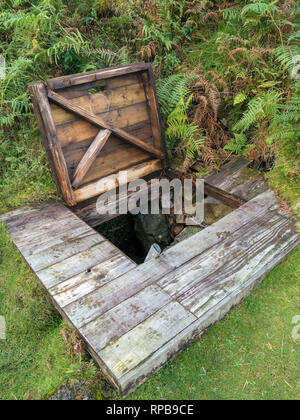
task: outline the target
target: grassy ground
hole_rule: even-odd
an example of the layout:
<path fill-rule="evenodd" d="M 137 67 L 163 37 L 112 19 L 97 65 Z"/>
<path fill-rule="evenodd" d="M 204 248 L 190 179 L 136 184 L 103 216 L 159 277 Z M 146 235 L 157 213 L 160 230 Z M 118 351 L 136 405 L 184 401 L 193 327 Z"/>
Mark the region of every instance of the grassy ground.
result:
<path fill-rule="evenodd" d="M 208 100 L 209 106 L 200 124 L 193 112 L 188 122 L 195 123 L 207 134 L 206 148 L 201 151 L 202 158 L 212 155 L 210 160 L 219 162 L 218 155 L 222 150 L 223 142 L 218 145 L 215 128 L 207 125 L 217 103 L 216 88 L 224 99 L 218 119 L 225 119 L 230 129 L 239 121 L 253 98 L 264 98 L 268 89 L 283 96 L 283 105 L 298 89 L 289 76 L 290 71 L 273 53 L 281 44 L 280 36 L 284 35 L 284 44 L 289 48 L 299 48 L 299 38 L 289 41 L 291 33 L 299 31 L 299 13 L 291 14 L 289 3 L 269 18 L 263 13 L 245 14 L 241 22 L 241 9 L 237 9 L 236 17 L 223 18 L 223 13 L 216 14 L 216 8 L 226 8 L 225 2 L 202 2 L 211 4 L 199 14 L 192 11 L 180 18 L 178 12 L 182 4 L 190 10 L 189 2 L 167 0 L 161 9 L 149 8 L 150 2 L 135 1 L 138 7 L 132 16 L 126 12 L 129 2 L 63 0 L 31 1 L 19 0 L 15 2 L 0 2 L 0 43 L 8 62 L 8 78 L 0 86 L 0 214 L 10 209 L 57 196 L 30 104 L 26 84 L 35 80 L 134 62 L 142 59 L 153 61 L 156 77 L 160 79 L 194 70 L 201 79 L 194 94 L 194 106 L 201 106 Z M 137 399 L 155 398 L 236 399 L 278 399 L 300 398 L 300 375 L 296 372 L 300 359 L 300 341 L 292 341 L 292 318 L 300 313 L 300 247 L 279 266 L 274 269 L 262 285 L 242 304 L 165 367 L 129 397 Z M 74 349 L 77 344 L 76 338 L 46 299 L 46 295 L 0 225 L 0 316 L 5 316 L 7 323 L 7 341 L 0 341 L 0 399 L 44 398 L 68 378 L 82 378 L 100 387 L 105 398 L 119 398 L 117 393 L 105 387 L 98 370 L 88 358 L 81 357 Z M 258 113 L 246 131 L 248 141 L 238 153 L 244 153 L 249 145 L 253 145 L 251 160 L 269 162 L 276 156 L 275 167 L 267 174 L 270 184 L 300 217 L 300 189 L 298 141 L 298 97 L 294 107 L 283 108 L 290 118 L 280 131 L 282 138 L 270 147 L 264 141 L 270 134 L 269 126 L 275 115 L 267 108 Z M 167 88 L 166 103 L 177 102 L 178 97 Z M 186 122 L 180 129 L 178 139 L 192 128 Z M 197 20 L 192 37 L 189 33 L 193 20 Z M 167 129 L 169 113 L 175 110 L 170 108 L 164 117 Z M 248 2 L 241 0 L 233 3 L 248 7 Z M 170 50 L 170 27 L 174 43 Z M 149 14 L 149 22 L 142 17 L 144 12 Z M 236 101 L 238 95 L 242 94 L 242 102 Z M 115 9 L 121 8 L 126 7 L 120 14 Z M 236 146 L 231 138 L 231 146 Z"/>
<path fill-rule="evenodd" d="M 69 377 L 79 377 L 83 376 L 88 379 L 96 373 L 95 369 L 89 361 L 82 361 L 80 357 L 73 352 L 71 347 L 65 343 L 60 331 L 64 331 L 63 337 L 70 335 L 69 339 L 71 343 L 72 337 L 59 315 L 53 307 L 46 299 L 46 295 L 27 265 L 8 237 L 2 224 L 0 226 L 0 247 L 1 251 L 0 278 L 0 314 L 5 317 L 7 328 L 7 341 L 0 340 L 0 399 L 10 399 L 41 398 L 50 392 Z"/>
<path fill-rule="evenodd" d="M 130 398 L 139 399 L 298 399 L 300 395 L 300 376 L 298 368 L 300 357 L 300 342 L 292 339 L 292 318 L 300 313 L 300 246 L 282 264 L 274 269 L 259 288 L 242 304 L 235 309 L 223 320 L 207 331 L 202 338 L 196 341 L 132 394 Z M 1 226 L 0 231 L 1 262 L 0 267 L 0 314 L 5 316 L 7 324 L 7 341 L 0 341 L 0 399 L 44 398 L 68 378 L 83 378 L 103 391 L 103 380 L 99 378 L 99 373 L 90 359 L 81 357 L 73 351 L 74 340 L 63 321 L 47 300 L 44 292 Z M 119 398 L 118 394 L 112 390 L 105 389 L 104 398 Z"/>

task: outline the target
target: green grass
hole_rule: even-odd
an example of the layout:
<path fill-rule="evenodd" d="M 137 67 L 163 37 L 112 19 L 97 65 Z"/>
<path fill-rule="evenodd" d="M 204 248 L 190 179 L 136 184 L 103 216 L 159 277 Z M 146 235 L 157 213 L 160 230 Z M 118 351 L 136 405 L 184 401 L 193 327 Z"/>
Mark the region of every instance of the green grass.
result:
<path fill-rule="evenodd" d="M 140 50 L 151 41 L 135 35 L 141 31 L 142 2 L 136 2 L 141 5 L 140 18 L 132 18 L 126 9 L 112 17 L 111 2 L 77 1 L 68 2 L 56 0 L 45 2 L 19 0 L 13 8 L 4 2 L 0 3 L 1 11 L 10 12 L 0 20 L 0 41 L 9 65 L 8 79 L 0 87 L 2 97 L 0 117 L 0 213 L 29 203 L 43 201 L 57 196 L 26 89 L 28 83 L 40 79 L 127 63 L 141 59 Z M 280 399 L 299 398 L 300 377 L 296 375 L 300 359 L 300 342 L 291 340 L 292 318 L 300 313 L 299 247 L 279 266 L 274 269 L 263 283 L 248 299 L 212 328 L 130 396 L 136 399 L 156 398 L 235 399 Z M 44 398 L 68 378 L 83 378 L 99 387 L 103 387 L 103 380 L 98 378 L 97 370 L 90 359 L 81 360 L 62 339 L 61 332 L 66 326 L 46 297 L 45 293 L 5 233 L 4 228 L 0 226 L 0 314 L 6 317 L 8 330 L 7 341 L 0 341 L 0 399 Z M 254 16 L 243 23 L 220 18 L 216 25 L 211 21 L 205 21 L 196 29 L 193 37 L 182 42 L 170 54 L 160 40 L 162 32 L 158 25 L 152 40 L 158 49 L 153 63 L 157 79 L 197 68 L 198 74 L 216 83 L 221 92 L 229 88 L 230 96 L 225 102 L 226 118 L 230 126 L 235 126 L 246 108 L 246 101 L 237 106 L 233 105 L 235 95 L 242 92 L 247 98 L 247 102 L 267 86 L 275 86 L 288 97 L 295 90 L 285 68 L 266 50 L 273 50 L 280 45 L 272 22 Z M 277 157 L 275 167 L 268 175 L 269 182 L 300 216 L 299 156 L 294 152 L 297 136 L 287 155 L 283 153 L 288 145 L 280 141 L 273 148 Z M 265 120 L 253 126 L 249 133 L 249 142 L 257 133 L 263 138 L 268 137 L 265 123 L 269 124 L 267 116 Z M 178 18 L 163 12 L 160 19 L 165 27 Z M 292 19 L 295 33 L 298 29 L 299 12 Z M 244 48 L 233 60 L 228 52 Z M 22 17 L 23 10 L 31 17 L 30 25 Z M 128 7 L 128 2 L 119 0 L 117 8 Z M 77 27 L 81 29 L 82 40 L 75 36 Z M 286 46 L 291 33 L 288 29 L 284 36 Z M 120 398 L 116 392 L 110 392 L 110 398 Z M 181 65 L 175 70 L 174 57 L 176 63 L 180 57 Z M 150 20 L 157 21 L 157 17 L 151 17 L 151 10 L 147 10 Z M 217 77 L 206 75 L 207 71 L 213 71 Z M 298 118 L 289 127 L 297 127 Z M 237 1 L 242 6 L 250 2 Z M 117 53 L 124 49 L 124 57 Z M 230 46 L 226 40 L 233 37 Z M 65 30 L 72 37 L 67 39 Z M 282 15 L 277 20 L 288 18 Z"/>
<path fill-rule="evenodd" d="M 82 360 L 68 349 L 60 334 L 61 330 L 66 327 L 61 318 L 51 303 L 47 301 L 46 294 L 29 268 L 6 234 L 4 227 L 0 224 L 0 248 L 1 252 L 0 275 L 0 315 L 5 317 L 7 328 L 7 339 L 0 342 L 0 400 L 32 398 L 42 398 L 58 386 L 68 378 L 84 376 L 88 381 L 95 373 L 95 369 L 89 360 Z"/>
<path fill-rule="evenodd" d="M 130 399 L 291 399 L 299 398 L 300 380 L 298 369 L 300 358 L 300 341 L 292 341 L 292 318 L 296 315 L 300 315 L 300 246 L 284 262 L 273 270 L 258 289 L 240 305 L 231 311 L 227 317 L 208 330 L 205 334 L 165 366 L 154 376 L 130 395 Z M 89 358 L 83 360 L 68 349 L 60 334 L 65 325 L 61 318 L 46 298 L 46 294 L 10 240 L 2 224 L 0 231 L 1 262 L 0 267 L 0 314 L 5 316 L 7 323 L 7 341 L 0 341 L 0 399 L 44 398 L 58 386 L 70 378 L 78 378 L 90 381 L 100 390 L 103 386 L 103 379 L 97 381 L 96 368 Z M 106 398 L 120 398 L 117 392 L 105 390 Z"/>

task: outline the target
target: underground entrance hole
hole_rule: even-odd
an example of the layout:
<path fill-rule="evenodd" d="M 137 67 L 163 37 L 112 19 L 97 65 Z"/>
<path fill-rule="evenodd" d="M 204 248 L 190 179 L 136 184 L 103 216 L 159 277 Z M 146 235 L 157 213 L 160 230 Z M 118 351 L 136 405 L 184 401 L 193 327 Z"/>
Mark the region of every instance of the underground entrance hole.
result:
<path fill-rule="evenodd" d="M 136 215 L 129 214 L 121 215 L 98 226 L 96 229 L 99 233 L 112 243 L 131 259 L 138 264 L 142 264 L 145 260 L 152 245 L 157 243 L 162 251 L 179 243 L 209 226 L 231 213 L 234 209 L 219 201 L 211 197 L 207 196 L 204 201 L 204 220 L 202 226 L 198 226 L 186 225 L 182 220 L 181 216 L 159 214 L 155 215 L 148 214 L 144 215 L 140 214 Z"/>
<path fill-rule="evenodd" d="M 158 244 L 162 250 L 172 242 L 172 238 L 170 232 L 167 219 L 165 215 L 141 215 L 143 214 L 133 215 L 129 213 L 128 214 L 119 216 L 112 220 L 105 222 L 96 228 L 97 231 L 121 250 L 125 254 L 138 264 L 140 264 L 144 262 L 149 250 L 154 243 Z"/>

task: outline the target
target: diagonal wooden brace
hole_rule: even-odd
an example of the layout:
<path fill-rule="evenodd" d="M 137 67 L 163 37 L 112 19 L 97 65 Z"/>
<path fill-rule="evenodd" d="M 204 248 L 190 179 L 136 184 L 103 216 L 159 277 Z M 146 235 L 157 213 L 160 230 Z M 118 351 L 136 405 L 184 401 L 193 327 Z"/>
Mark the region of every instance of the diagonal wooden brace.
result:
<path fill-rule="evenodd" d="M 66 110 L 80 116 L 96 126 L 109 130 L 113 133 L 132 144 L 161 159 L 164 158 L 164 154 L 151 146 L 146 144 L 141 140 L 135 136 L 129 134 L 122 129 L 113 127 L 100 117 L 91 112 L 90 112 L 79 106 L 75 105 L 69 100 L 62 96 L 51 90 L 48 90 L 48 98 L 53 102 L 62 107 Z"/>
<path fill-rule="evenodd" d="M 72 185 L 75 189 L 78 188 L 97 156 L 100 151 L 106 143 L 112 131 L 105 129 L 107 130 L 100 130 L 98 134 L 85 154 L 78 165 L 75 171 Z"/>

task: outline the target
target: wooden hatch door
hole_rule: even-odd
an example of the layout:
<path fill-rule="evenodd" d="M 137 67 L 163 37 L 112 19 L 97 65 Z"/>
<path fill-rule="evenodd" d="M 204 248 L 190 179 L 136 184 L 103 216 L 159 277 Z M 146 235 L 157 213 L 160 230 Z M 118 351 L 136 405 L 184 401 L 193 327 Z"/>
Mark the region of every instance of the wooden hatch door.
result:
<path fill-rule="evenodd" d="M 151 64 L 139 63 L 132 65 L 106 69 L 48 80 L 46 85 L 40 82 L 29 84 L 36 115 L 58 190 L 68 206 L 72 206 L 101 194 L 111 188 L 112 182 L 116 187 L 120 186 L 118 175 L 120 171 L 127 171 L 127 182 L 132 181 L 163 169 L 166 165 L 166 152 L 162 132 Z"/>

